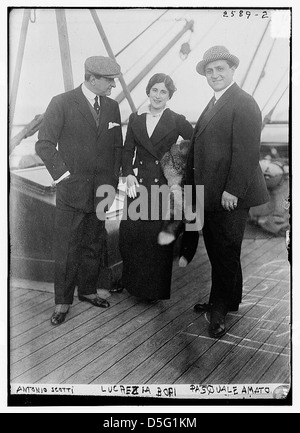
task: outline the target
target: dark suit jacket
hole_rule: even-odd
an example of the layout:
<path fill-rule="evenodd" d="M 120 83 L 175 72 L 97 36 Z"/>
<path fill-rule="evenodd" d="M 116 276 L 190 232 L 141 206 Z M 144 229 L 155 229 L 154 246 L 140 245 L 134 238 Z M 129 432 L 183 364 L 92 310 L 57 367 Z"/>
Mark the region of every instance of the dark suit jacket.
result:
<path fill-rule="evenodd" d="M 138 171 L 137 180 L 142 184 L 148 187 L 155 184 L 159 185 L 167 183 L 160 164 L 160 161 L 163 156 L 177 140 L 180 136 L 185 139 L 190 139 L 193 132 L 193 128 L 183 115 L 180 115 L 167 108 L 163 113 L 151 137 L 149 138 L 146 127 L 146 114 L 142 114 L 132 113 L 129 120 L 123 152 L 122 163 L 123 175 L 126 176 L 130 174 L 134 174 L 133 169 L 137 167 Z M 136 150 L 136 158 L 133 166 L 133 158 Z"/>
<path fill-rule="evenodd" d="M 46 111 L 38 136 L 38 140 L 36 144 L 36 152 L 40 156 L 52 177 L 55 181 L 68 170 L 71 174 L 70 178 L 57 183 L 57 193 L 56 200 L 58 208 L 80 210 L 86 212 L 94 212 L 97 204 L 96 191 L 100 185 L 107 184 L 117 187 L 121 163 L 122 147 L 122 136 L 119 106 L 114 100 L 106 97 L 101 97 L 101 103 L 100 123 L 98 128 L 87 101 L 80 87 L 56 96 L 52 99 Z M 120 124 L 116 126 L 109 129 L 109 122 Z"/>
<path fill-rule="evenodd" d="M 210 211 L 223 210 L 220 199 L 224 190 L 238 197 L 238 207 L 245 208 L 259 205 L 268 201 L 269 197 L 264 178 L 259 164 L 261 127 L 262 123 L 260 109 L 253 98 L 234 83 L 221 97 L 208 113 L 208 105 L 201 115 L 195 127 L 187 167 L 187 183 L 199 185 L 204 185 L 204 209 Z"/>

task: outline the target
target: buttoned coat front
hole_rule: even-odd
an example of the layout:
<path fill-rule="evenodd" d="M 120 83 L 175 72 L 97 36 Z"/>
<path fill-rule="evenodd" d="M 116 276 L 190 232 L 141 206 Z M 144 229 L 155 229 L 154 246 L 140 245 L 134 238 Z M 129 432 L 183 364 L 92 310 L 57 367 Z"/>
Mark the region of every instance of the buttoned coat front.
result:
<path fill-rule="evenodd" d="M 80 86 L 74 90 L 55 96 L 51 101 L 46 111 L 36 145 L 36 151 L 43 161 L 55 181 L 68 170 L 71 174 L 70 178 L 57 184 L 56 204 L 58 208 L 79 210 L 85 212 L 95 212 L 97 204 L 96 191 L 99 186 L 106 184 L 116 187 L 118 183 L 123 143 L 122 139 L 120 114 L 117 102 L 107 97 L 100 97 L 101 108 L 99 126 L 97 126 L 86 98 Z"/>
<path fill-rule="evenodd" d="M 123 216 L 120 226 L 120 249 L 123 260 L 123 284 L 130 293 L 136 296 L 148 299 L 168 299 L 170 295 L 170 289 L 172 269 L 174 243 L 166 246 L 160 246 L 157 240 L 158 234 L 161 229 L 163 220 L 159 219 L 151 219 L 150 203 L 157 203 L 156 197 L 153 197 L 153 191 L 152 186 L 159 186 L 167 184 L 160 162 L 163 156 L 179 138 L 191 139 L 193 128 L 183 115 L 178 114 L 167 108 L 164 111 L 151 136 L 148 136 L 146 125 L 146 113 L 140 115 L 136 113 L 130 115 L 123 152 L 122 163 L 123 176 L 137 173 L 136 177 L 140 185 L 144 186 L 149 194 L 148 199 L 148 212 L 141 212 L 145 218 L 136 220 L 130 219 L 130 215 Z M 128 209 L 135 200 L 127 198 Z"/>
<path fill-rule="evenodd" d="M 157 184 L 159 185 L 167 183 L 160 165 L 160 161 L 164 154 L 169 151 L 172 145 L 177 141 L 179 136 L 185 139 L 189 139 L 192 134 L 193 128 L 183 115 L 180 115 L 167 108 L 163 113 L 151 137 L 148 136 L 146 125 L 146 113 L 139 115 L 136 113 L 132 113 L 129 119 L 128 129 L 124 146 L 122 162 L 123 175 L 135 174 L 133 170 L 135 167 L 138 171 L 137 178 L 140 183 L 147 187 Z M 134 154 L 135 160 L 133 165 Z"/>
<path fill-rule="evenodd" d="M 222 192 L 226 191 L 238 197 L 238 208 L 247 208 L 259 205 L 268 201 L 269 197 L 264 178 L 259 164 L 261 127 L 262 122 L 260 109 L 253 98 L 234 83 L 209 110 L 210 103 L 201 115 L 195 127 L 187 167 L 187 183 L 199 185 L 204 185 L 204 209 L 211 211 L 223 210 L 221 203 Z"/>
<path fill-rule="evenodd" d="M 113 202 L 118 181 L 121 163 L 122 141 L 120 114 L 117 102 L 104 96 L 100 98 L 100 116 L 98 124 L 92 107 L 84 95 L 81 86 L 73 90 L 56 96 L 51 101 L 45 113 L 36 144 L 36 152 L 40 156 L 53 179 L 57 180 L 69 170 L 71 176 L 58 182 L 56 189 L 56 209 L 54 239 L 55 271 L 54 287 L 56 304 L 72 304 L 74 293 L 77 284 L 79 295 L 88 295 L 96 293 L 98 279 L 101 264 L 105 263 L 106 251 L 106 238 L 105 221 L 99 219 L 97 212 L 98 201 L 104 199 L 97 196 L 98 187 L 109 184 L 111 192 L 110 202 Z"/>
<path fill-rule="evenodd" d="M 211 289 L 209 300 L 214 310 L 226 315 L 229 310 L 237 310 L 242 299 L 243 279 L 240 259 L 241 249 L 249 208 L 267 202 L 269 197 L 265 181 L 259 164 L 260 152 L 260 141 L 262 121 L 260 109 L 254 99 L 234 82 L 224 93 L 215 104 L 209 103 L 197 122 L 193 136 L 187 167 L 187 182 L 204 186 L 204 216 L 203 237 L 212 268 Z M 224 190 L 238 198 L 237 207 L 232 211 L 225 210 L 222 206 L 222 195 Z"/>

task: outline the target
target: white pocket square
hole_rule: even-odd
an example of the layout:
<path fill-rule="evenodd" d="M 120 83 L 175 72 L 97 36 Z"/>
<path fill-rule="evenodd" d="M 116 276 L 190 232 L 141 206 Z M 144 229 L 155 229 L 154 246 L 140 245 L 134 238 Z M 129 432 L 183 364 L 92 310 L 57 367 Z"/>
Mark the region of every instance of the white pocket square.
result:
<path fill-rule="evenodd" d="M 109 122 L 108 129 L 110 129 L 117 126 L 120 126 L 120 124 L 112 122 Z"/>

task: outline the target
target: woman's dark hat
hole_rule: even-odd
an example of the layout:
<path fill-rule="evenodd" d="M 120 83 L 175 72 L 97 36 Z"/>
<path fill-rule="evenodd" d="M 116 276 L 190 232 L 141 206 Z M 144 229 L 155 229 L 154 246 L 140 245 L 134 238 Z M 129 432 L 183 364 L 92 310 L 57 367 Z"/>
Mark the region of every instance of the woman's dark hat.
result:
<path fill-rule="evenodd" d="M 239 60 L 235 55 L 231 54 L 227 48 L 223 46 L 213 46 L 204 53 L 203 58 L 197 65 L 196 68 L 197 72 L 202 75 L 205 76 L 205 68 L 207 64 L 217 60 L 227 60 L 231 62 L 236 66 L 234 67 L 238 67 L 239 63 Z"/>

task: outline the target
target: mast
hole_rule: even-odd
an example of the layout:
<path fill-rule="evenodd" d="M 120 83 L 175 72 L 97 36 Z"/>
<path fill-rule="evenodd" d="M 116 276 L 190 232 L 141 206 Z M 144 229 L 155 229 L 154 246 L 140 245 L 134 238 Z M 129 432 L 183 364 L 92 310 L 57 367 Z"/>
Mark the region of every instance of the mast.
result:
<path fill-rule="evenodd" d="M 57 25 L 63 75 L 65 92 L 74 88 L 72 68 L 69 43 L 65 10 L 63 9 L 55 9 Z M 21 32 L 20 41 L 17 58 L 14 81 L 13 83 L 11 100 L 10 105 L 10 123 L 12 126 L 19 81 L 25 46 L 26 37 L 27 33 L 31 10 L 24 10 L 23 22 Z M 25 138 L 31 136 L 38 131 L 43 119 L 43 114 L 37 116 L 28 124 L 14 137 L 10 139 L 9 148 L 9 155 L 13 150 Z"/>
<path fill-rule="evenodd" d="M 71 60 L 69 43 L 65 10 L 63 9 L 55 9 L 57 24 L 57 26 L 61 58 L 65 91 L 73 90 L 74 86 L 72 68 Z"/>
<path fill-rule="evenodd" d="M 104 44 L 108 54 L 112 59 L 116 61 L 116 59 L 110 45 L 105 33 L 95 9 L 91 9 L 90 11 L 96 26 Z M 129 91 L 128 90 L 127 86 L 123 77 L 123 75 L 121 75 L 119 79 L 123 89 L 123 93 L 127 99 L 132 111 L 136 111 L 136 108 Z"/>
<path fill-rule="evenodd" d="M 24 11 L 22 24 L 18 49 L 17 56 L 16 64 L 12 88 L 9 106 L 10 111 L 9 114 L 10 134 L 11 132 L 11 128 L 13 124 L 16 102 L 19 84 L 22 66 L 26 40 L 31 11 L 31 9 L 24 10 Z"/>

